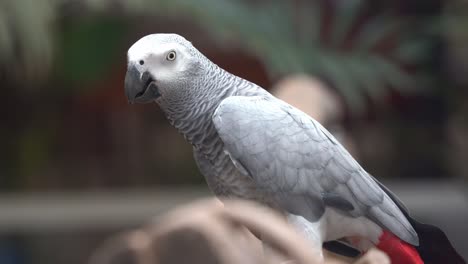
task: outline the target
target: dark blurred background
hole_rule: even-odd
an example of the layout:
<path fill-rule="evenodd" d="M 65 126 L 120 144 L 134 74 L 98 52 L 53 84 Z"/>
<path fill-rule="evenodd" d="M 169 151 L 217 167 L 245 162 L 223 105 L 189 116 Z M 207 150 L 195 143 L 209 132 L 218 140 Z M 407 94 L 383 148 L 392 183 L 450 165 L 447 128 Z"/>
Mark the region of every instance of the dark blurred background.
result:
<path fill-rule="evenodd" d="M 365 168 L 401 196 L 414 214 L 424 221 L 442 225 L 461 254 L 468 258 L 468 206 L 466 189 L 468 180 L 468 3 L 464 0 L 367 0 L 320 0 L 314 1 L 234 0 L 141 0 L 135 1 L 113 0 L 2 0 L 0 4 L 0 85 L 2 93 L 0 135 L 0 263 L 84 263 L 94 247 L 111 234 L 142 223 L 173 206 L 210 193 L 192 158 L 191 148 L 166 121 L 156 105 L 128 105 L 123 91 L 127 49 L 142 36 L 153 33 L 171 32 L 181 34 L 217 64 L 233 73 L 258 84 L 305 111 L 320 121 L 341 140 Z"/>

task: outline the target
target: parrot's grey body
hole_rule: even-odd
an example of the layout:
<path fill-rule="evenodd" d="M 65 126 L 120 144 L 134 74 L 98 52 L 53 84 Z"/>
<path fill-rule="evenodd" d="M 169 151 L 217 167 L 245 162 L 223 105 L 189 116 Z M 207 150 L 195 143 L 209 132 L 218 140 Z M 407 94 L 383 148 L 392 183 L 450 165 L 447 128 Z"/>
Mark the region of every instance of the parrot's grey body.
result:
<path fill-rule="evenodd" d="M 251 199 L 268 205 L 285 213 L 290 221 L 312 241 L 319 243 L 324 241 L 354 236 L 362 237 L 375 244 L 383 230 L 387 230 L 406 242 L 418 245 L 418 235 L 399 208 L 404 208 L 392 195 L 361 167 L 343 147 L 323 126 L 306 114 L 292 106 L 276 98 L 257 85 L 227 72 L 210 61 L 181 36 L 173 34 L 153 34 L 140 39 L 128 50 L 128 69 L 125 86 L 127 96 L 131 102 L 157 102 L 173 126 L 177 128 L 193 146 L 195 160 L 213 192 L 220 197 Z"/>

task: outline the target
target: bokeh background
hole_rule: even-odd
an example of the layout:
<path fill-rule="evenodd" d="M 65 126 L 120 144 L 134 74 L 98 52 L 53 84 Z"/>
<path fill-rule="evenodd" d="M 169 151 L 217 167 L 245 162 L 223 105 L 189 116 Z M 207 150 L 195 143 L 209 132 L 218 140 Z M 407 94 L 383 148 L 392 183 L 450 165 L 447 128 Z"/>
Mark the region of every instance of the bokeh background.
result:
<path fill-rule="evenodd" d="M 367 170 L 400 195 L 414 214 L 421 220 L 441 225 L 462 255 L 468 258 L 468 205 L 467 198 L 468 162 L 468 0 L 318 0 L 314 1 L 234 0 L 134 0 L 1 0 L 0 5 L 0 85 L 3 99 L 0 105 L 0 263 L 15 264 L 38 263 L 84 263 L 93 249 L 112 234 L 138 225 L 176 205 L 210 193 L 192 158 L 191 148 L 166 121 L 156 105 L 128 105 L 123 91 L 127 49 L 143 35 L 160 32 L 174 32 L 186 37 L 209 58 L 229 71 L 258 84 L 302 109 L 320 121 L 340 139 Z"/>

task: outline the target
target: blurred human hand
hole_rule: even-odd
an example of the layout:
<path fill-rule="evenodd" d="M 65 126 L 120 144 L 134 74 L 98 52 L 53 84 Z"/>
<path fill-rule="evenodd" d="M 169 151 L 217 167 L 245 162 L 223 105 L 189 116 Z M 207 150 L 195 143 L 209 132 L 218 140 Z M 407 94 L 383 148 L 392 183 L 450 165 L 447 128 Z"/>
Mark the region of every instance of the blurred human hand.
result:
<path fill-rule="evenodd" d="M 231 200 L 225 201 L 223 205 L 217 199 L 204 199 L 173 210 L 155 221 L 141 228 L 113 238 L 96 251 L 90 260 L 90 264 L 118 264 L 191 263 L 220 263 L 224 264 L 247 263 L 321 263 L 320 253 L 313 249 L 306 240 L 293 230 L 281 215 L 270 209 L 251 202 Z M 355 264 L 390 263 L 389 259 L 383 252 L 373 249 L 357 259 L 345 258 L 329 252 L 324 253 L 325 263 L 331 264 L 357 263 Z M 266 251 L 259 237 L 266 240 L 271 250 Z"/>

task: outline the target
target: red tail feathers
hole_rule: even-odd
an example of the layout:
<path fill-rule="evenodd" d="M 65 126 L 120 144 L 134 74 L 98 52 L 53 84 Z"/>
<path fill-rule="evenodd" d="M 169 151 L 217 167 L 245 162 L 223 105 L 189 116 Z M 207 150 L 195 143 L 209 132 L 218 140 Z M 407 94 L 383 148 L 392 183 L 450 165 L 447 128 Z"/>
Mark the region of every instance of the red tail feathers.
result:
<path fill-rule="evenodd" d="M 422 264 L 424 263 L 421 258 L 414 246 L 411 245 L 403 241 L 391 233 L 387 231 L 383 231 L 382 235 L 379 238 L 379 242 L 377 245 L 378 248 L 386 253 L 390 258 L 392 264 Z"/>

